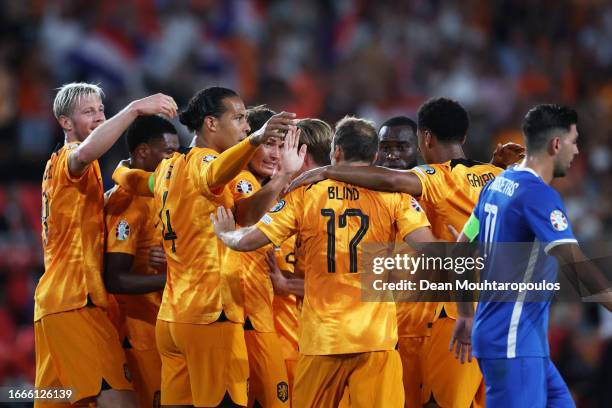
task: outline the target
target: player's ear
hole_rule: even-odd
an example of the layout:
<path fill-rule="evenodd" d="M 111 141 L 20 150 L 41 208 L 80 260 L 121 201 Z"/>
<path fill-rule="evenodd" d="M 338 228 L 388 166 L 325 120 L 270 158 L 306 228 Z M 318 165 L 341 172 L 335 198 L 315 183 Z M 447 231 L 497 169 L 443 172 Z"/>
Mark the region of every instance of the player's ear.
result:
<path fill-rule="evenodd" d="M 142 143 L 138 145 L 135 150 L 136 155 L 142 158 L 147 158 L 150 152 L 150 148 L 146 143 Z"/>
<path fill-rule="evenodd" d="M 72 125 L 72 121 L 67 116 L 61 115 L 58 119 L 58 121 L 63 130 L 68 131 L 72 131 L 73 126 Z"/>
<path fill-rule="evenodd" d="M 341 147 L 336 145 L 334 148 L 333 157 L 336 163 L 341 162 L 343 158 L 343 152 L 341 148 Z"/>
<path fill-rule="evenodd" d="M 203 126 L 208 130 L 213 132 L 217 131 L 217 121 L 215 117 L 211 116 L 206 116 L 204 119 Z"/>
<path fill-rule="evenodd" d="M 551 139 L 549 146 L 553 155 L 557 154 L 561 148 L 561 141 L 560 137 L 555 137 Z"/>

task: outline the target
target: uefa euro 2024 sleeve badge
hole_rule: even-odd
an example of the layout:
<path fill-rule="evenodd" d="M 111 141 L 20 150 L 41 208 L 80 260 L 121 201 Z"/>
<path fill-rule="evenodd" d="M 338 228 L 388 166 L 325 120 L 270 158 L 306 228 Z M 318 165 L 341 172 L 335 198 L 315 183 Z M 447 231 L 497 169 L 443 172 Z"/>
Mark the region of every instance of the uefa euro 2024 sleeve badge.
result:
<path fill-rule="evenodd" d="M 550 214 L 550 220 L 553 227 L 556 231 L 563 231 L 567 229 L 569 225 L 567 219 L 563 213 L 559 210 L 553 210 Z"/>
<path fill-rule="evenodd" d="M 122 241 L 126 240 L 129 237 L 130 233 L 130 227 L 127 221 L 123 220 L 121 220 L 117 225 L 115 234 L 117 239 L 117 240 Z"/>

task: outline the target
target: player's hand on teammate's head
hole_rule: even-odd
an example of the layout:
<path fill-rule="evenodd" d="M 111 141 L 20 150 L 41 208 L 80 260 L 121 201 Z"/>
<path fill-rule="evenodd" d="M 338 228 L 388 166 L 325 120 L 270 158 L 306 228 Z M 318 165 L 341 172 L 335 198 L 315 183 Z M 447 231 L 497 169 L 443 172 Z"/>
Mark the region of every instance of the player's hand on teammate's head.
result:
<path fill-rule="evenodd" d="M 291 126 L 285 138 L 281 152 L 277 174 L 291 177 L 302 168 L 302 167 L 307 150 L 307 146 L 305 144 L 299 147 L 300 133 L 302 132 L 295 126 Z"/>
<path fill-rule="evenodd" d="M 283 274 L 280 269 L 276 260 L 274 250 L 268 250 L 266 253 L 266 261 L 270 269 L 269 275 L 272 282 L 273 287 L 275 295 L 285 296 L 290 294 L 287 283 L 287 278 Z"/>
<path fill-rule="evenodd" d="M 289 128 L 296 125 L 297 121 L 295 113 L 285 112 L 283 111 L 273 116 L 259 129 L 251 135 L 251 142 L 255 145 L 260 145 L 266 142 L 270 138 L 274 137 L 284 139 L 286 134 L 291 129 Z"/>
<path fill-rule="evenodd" d="M 462 365 L 463 363 L 472 361 L 472 350 L 471 337 L 472 333 L 473 317 L 468 317 L 458 316 L 453 330 L 451 341 L 449 347 L 450 351 L 454 352 L 455 358 L 459 359 Z"/>
<path fill-rule="evenodd" d="M 525 157 L 525 147 L 519 144 L 510 142 L 503 144 L 497 144 L 496 148 L 493 154 L 493 157 L 490 163 L 498 167 L 505 168 L 511 165 L 516 163 Z"/>
<path fill-rule="evenodd" d="M 149 264 L 152 268 L 156 269 L 160 272 L 166 272 L 166 268 L 167 266 L 165 253 L 163 248 L 161 245 L 158 245 L 150 247 L 149 252 Z"/>
<path fill-rule="evenodd" d="M 290 183 L 288 187 L 283 190 L 282 195 L 286 194 L 294 190 L 303 185 L 307 185 L 321 181 L 326 178 L 325 173 L 328 166 L 321 167 L 306 171 L 297 177 Z"/>
<path fill-rule="evenodd" d="M 173 119 L 177 114 L 178 106 L 172 97 L 161 93 L 159 93 L 131 102 L 131 108 L 139 115 L 150 115 L 163 114 Z"/>
<path fill-rule="evenodd" d="M 232 211 L 221 206 L 217 208 L 216 217 L 214 213 L 211 213 L 211 220 L 213 224 L 216 235 L 221 238 L 221 234 L 228 232 L 234 231 L 236 227 Z"/>

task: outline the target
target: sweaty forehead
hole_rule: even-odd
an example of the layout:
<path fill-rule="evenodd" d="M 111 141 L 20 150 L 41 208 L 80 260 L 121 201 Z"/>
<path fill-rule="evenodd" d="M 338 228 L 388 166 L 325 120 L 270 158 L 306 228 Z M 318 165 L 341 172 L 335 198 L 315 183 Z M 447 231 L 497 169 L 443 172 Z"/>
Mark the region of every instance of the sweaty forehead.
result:
<path fill-rule="evenodd" d="M 379 142 L 399 142 L 408 143 L 412 142 L 416 140 L 416 136 L 411 127 L 407 126 L 385 126 L 380 129 L 379 135 Z"/>
<path fill-rule="evenodd" d="M 246 109 L 244 104 L 241 98 L 236 96 L 237 97 L 229 97 L 224 99 L 223 102 L 226 108 L 226 112 L 230 113 L 231 114 L 237 114 L 239 113 L 246 114 Z"/>

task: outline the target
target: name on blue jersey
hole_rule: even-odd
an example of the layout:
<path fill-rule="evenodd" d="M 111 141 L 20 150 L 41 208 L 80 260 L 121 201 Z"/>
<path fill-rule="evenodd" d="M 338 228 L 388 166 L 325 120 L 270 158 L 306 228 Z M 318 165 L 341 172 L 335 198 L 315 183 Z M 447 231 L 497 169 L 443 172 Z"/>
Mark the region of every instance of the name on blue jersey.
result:
<path fill-rule="evenodd" d="M 489 188 L 492 190 L 499 192 L 509 197 L 512 197 L 514 193 L 519 186 L 519 183 L 509 179 L 502 177 L 497 177 L 491 184 Z"/>

